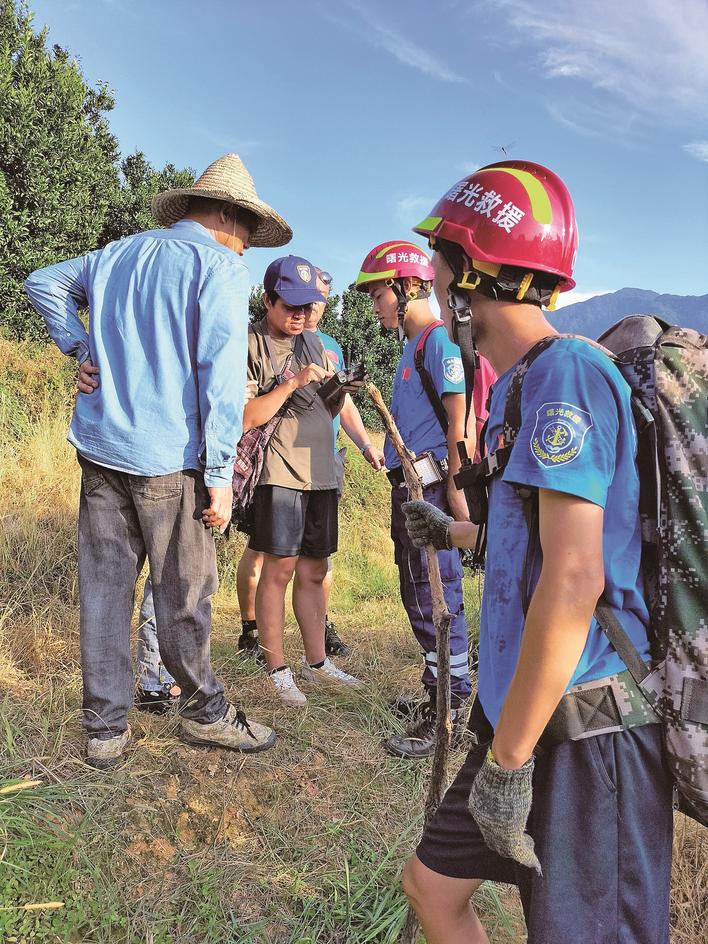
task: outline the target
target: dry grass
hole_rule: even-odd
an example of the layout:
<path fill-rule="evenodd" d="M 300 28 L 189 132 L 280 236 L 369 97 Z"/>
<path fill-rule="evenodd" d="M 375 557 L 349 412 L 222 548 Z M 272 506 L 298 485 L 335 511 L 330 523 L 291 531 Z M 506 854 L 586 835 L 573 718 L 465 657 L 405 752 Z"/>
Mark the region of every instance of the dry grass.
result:
<path fill-rule="evenodd" d="M 342 550 L 337 558 L 332 609 L 344 637 L 357 645 L 347 668 L 371 682 L 364 697 L 336 701 L 313 694 L 306 712 L 294 713 L 275 706 L 260 672 L 235 651 L 239 620 L 233 577 L 241 540 L 234 538 L 220 547 L 221 588 L 215 600 L 214 661 L 230 695 L 247 705 L 250 714 L 276 727 L 280 737 L 275 750 L 248 759 L 188 748 L 176 739 L 176 721 L 131 713 L 136 742 L 123 769 L 106 777 L 87 769 L 82 758 L 75 539 L 78 475 L 66 433 L 64 365 L 50 353 L 27 365 L 27 353 L 0 342 L 6 367 L 1 374 L 0 516 L 0 778 L 41 778 L 44 786 L 0 796 L 0 890 L 4 907 L 63 900 L 64 908 L 38 911 L 0 910 L 0 941 L 145 942 L 267 942 L 271 944 L 353 944 L 394 942 L 406 907 L 397 885 L 401 864 L 418 837 L 428 765 L 399 762 L 381 752 L 380 741 L 392 728 L 386 700 L 417 685 L 420 658 L 397 599 L 397 576 L 391 559 L 384 480 L 373 481 L 355 455 L 342 522 Z M 673 902 L 674 944 L 696 944 L 708 882 L 704 835 L 682 822 L 677 833 Z M 480 903 L 495 942 L 521 942 L 523 935 L 516 897 L 505 889 L 484 887 Z M 295 665 L 301 653 L 296 627 L 289 621 L 286 640 Z M 473 622 L 478 615 L 478 587 L 467 580 L 467 603 Z M 20 409 L 26 384 L 32 388 L 30 409 Z M 51 382 L 41 385 L 42 370 Z"/>

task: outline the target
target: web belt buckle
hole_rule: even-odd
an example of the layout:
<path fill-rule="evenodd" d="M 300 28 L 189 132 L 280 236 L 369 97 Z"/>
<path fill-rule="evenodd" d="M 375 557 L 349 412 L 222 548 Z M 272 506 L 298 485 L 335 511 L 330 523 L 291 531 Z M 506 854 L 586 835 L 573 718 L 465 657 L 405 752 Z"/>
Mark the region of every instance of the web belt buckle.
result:
<path fill-rule="evenodd" d="M 577 708 L 577 716 L 580 723 L 587 725 L 583 730 L 575 734 L 571 733 L 570 740 L 579 740 L 604 734 L 615 733 L 625 730 L 622 712 L 620 706 L 624 697 L 616 676 L 612 676 L 584 683 L 567 693 L 573 700 Z M 601 702 L 592 703 L 582 698 L 583 694 L 605 688 L 606 694 Z M 614 720 L 613 724 L 593 726 L 593 722 L 599 720 L 598 715 L 609 721 Z"/>

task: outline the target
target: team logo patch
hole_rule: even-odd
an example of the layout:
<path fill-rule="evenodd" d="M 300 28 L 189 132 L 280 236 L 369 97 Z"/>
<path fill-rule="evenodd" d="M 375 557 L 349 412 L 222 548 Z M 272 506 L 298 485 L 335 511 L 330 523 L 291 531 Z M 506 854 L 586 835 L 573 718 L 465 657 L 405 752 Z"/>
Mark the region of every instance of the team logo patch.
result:
<path fill-rule="evenodd" d="M 298 274 L 302 281 L 309 283 L 312 277 L 311 269 L 309 265 L 299 264 L 297 267 Z"/>
<path fill-rule="evenodd" d="M 462 360 L 458 357 L 448 357 L 443 360 L 443 371 L 445 379 L 451 383 L 458 384 L 462 382 L 464 375 Z"/>
<path fill-rule="evenodd" d="M 594 424 L 591 414 L 572 404 L 561 402 L 546 402 L 538 409 L 536 415 L 536 423 L 531 437 L 530 448 L 535 458 L 543 467 L 551 468 L 572 462 L 582 450 L 586 434 Z"/>

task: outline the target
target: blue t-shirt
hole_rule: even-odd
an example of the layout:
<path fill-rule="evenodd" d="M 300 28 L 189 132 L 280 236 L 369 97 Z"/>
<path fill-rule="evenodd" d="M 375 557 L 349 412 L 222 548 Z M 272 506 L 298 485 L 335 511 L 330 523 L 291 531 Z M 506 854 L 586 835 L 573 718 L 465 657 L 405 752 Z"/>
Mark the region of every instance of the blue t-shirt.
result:
<path fill-rule="evenodd" d="M 495 727 L 518 660 L 523 628 L 522 581 L 528 531 L 522 503 L 513 485 L 525 485 L 573 494 L 604 508 L 603 547 L 606 598 L 644 660 L 649 661 L 648 616 L 640 570 L 641 536 L 638 508 L 639 482 L 636 461 L 636 436 L 631 411 L 629 387 L 608 357 L 580 340 L 562 339 L 555 341 L 530 367 L 522 386 L 522 426 L 503 476 L 494 478 L 490 490 L 487 557 L 481 619 L 479 666 L 479 696 L 488 719 Z M 598 679 L 624 670 L 624 665 L 593 617 L 585 647 L 570 684 Z M 486 446 L 492 453 L 500 442 L 508 386 L 514 366 L 499 378 L 493 390 Z M 532 593 L 540 575 L 541 553 L 538 546 L 530 559 L 529 589 Z"/>
<path fill-rule="evenodd" d="M 334 338 L 324 333 L 317 329 L 314 333 L 321 341 L 333 368 L 335 372 L 343 369 L 345 365 L 343 353 L 340 345 Z M 334 439 L 334 444 L 335 452 L 337 452 L 337 442 L 340 425 L 340 417 L 339 414 L 333 419 Z"/>
<path fill-rule="evenodd" d="M 397 368 L 392 389 L 391 412 L 407 448 L 417 454 L 429 451 L 438 459 L 447 458 L 447 439 L 424 388 L 414 362 L 415 349 L 422 332 L 406 344 Z M 450 340 L 443 325 L 430 331 L 425 346 L 424 363 L 441 398 L 446 394 L 464 394 L 464 373 L 459 347 Z M 384 446 L 385 462 L 388 469 L 400 466 L 398 455 L 387 437 Z"/>

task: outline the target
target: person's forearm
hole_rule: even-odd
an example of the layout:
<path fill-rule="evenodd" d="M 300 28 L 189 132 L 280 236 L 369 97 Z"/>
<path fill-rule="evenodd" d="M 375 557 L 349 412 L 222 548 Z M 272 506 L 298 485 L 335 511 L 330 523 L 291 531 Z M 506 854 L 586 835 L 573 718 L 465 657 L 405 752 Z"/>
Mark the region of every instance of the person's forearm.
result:
<path fill-rule="evenodd" d="M 583 652 L 596 603 L 603 590 L 599 577 L 570 571 L 564 576 L 556 566 L 543 570 L 530 604 L 524 628 L 518 664 L 496 728 L 493 749 L 494 756 L 503 767 L 519 767 L 528 759 L 567 687 Z"/>
<path fill-rule="evenodd" d="M 247 402 L 244 409 L 243 428 L 244 432 L 268 422 L 278 411 L 297 388 L 295 378 L 291 378 L 282 384 L 278 385 L 271 392 L 255 397 Z"/>
<path fill-rule="evenodd" d="M 89 347 L 89 337 L 77 314 L 78 308 L 87 304 L 86 291 L 83 282 L 83 256 L 37 270 L 29 275 L 24 284 L 25 290 L 34 308 L 42 317 L 52 339 L 64 354 L 75 357 L 80 364 L 90 356 Z"/>
<path fill-rule="evenodd" d="M 472 548 L 476 544 L 477 526 L 468 521 L 455 521 L 450 524 L 448 532 L 450 546 L 463 549 Z"/>
<path fill-rule="evenodd" d="M 359 412 L 349 394 L 347 394 L 341 412 L 340 417 L 342 426 L 345 432 L 359 450 L 361 450 L 370 443 L 369 435 L 364 425 Z"/>

